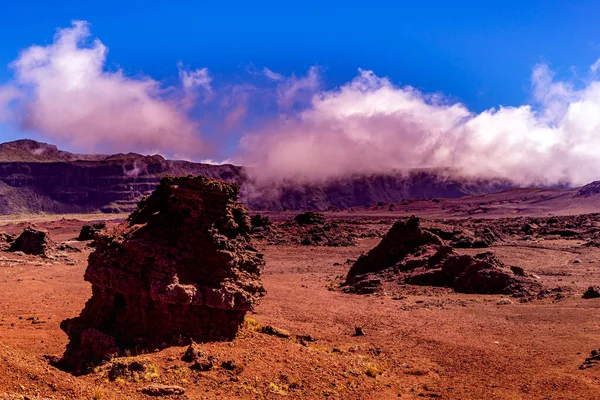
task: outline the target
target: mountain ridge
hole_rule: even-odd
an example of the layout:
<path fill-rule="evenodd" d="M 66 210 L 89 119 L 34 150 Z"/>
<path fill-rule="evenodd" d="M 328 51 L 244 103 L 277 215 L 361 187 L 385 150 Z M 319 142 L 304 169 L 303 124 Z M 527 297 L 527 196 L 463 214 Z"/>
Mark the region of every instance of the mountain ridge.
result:
<path fill-rule="evenodd" d="M 408 198 L 455 198 L 467 195 L 491 193 L 516 186 L 505 180 L 467 178 L 454 175 L 444 170 L 429 170 L 423 169 L 404 172 L 397 171 L 386 174 L 365 174 L 310 184 L 289 181 L 275 185 L 257 183 L 249 177 L 245 167 L 228 164 L 217 165 L 178 160 L 169 160 L 159 155 L 143 155 L 135 153 L 101 154 L 78 154 L 60 150 L 57 146 L 28 139 L 23 139 L 0 144 L 0 214 L 29 213 L 53 213 L 130 212 L 143 196 L 149 195 L 163 177 L 169 175 L 202 174 L 212 178 L 236 182 L 241 185 L 242 201 L 252 210 L 316 210 L 339 209 L 385 202 L 396 202 Z"/>

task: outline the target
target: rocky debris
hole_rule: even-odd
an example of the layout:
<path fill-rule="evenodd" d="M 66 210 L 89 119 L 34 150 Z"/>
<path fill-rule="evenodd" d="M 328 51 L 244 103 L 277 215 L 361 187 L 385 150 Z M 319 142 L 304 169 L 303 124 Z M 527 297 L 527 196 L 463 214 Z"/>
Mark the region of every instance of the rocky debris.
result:
<path fill-rule="evenodd" d="M 455 248 L 486 248 L 497 242 L 500 242 L 504 240 L 501 234 L 497 232 L 494 228 L 486 226 L 478 226 L 471 223 L 463 223 L 467 226 L 453 225 L 449 225 L 449 220 L 444 223 L 428 222 L 422 225 L 422 229 L 426 230 L 438 236 L 445 241 L 451 246 Z"/>
<path fill-rule="evenodd" d="M 110 381 L 118 381 L 116 380 L 135 382 L 152 379 L 158 375 L 158 369 L 156 365 L 152 363 L 148 358 L 138 357 L 124 357 L 120 358 L 116 358 L 108 361 L 98 369 L 98 373 Z"/>
<path fill-rule="evenodd" d="M 268 216 L 264 216 L 260 214 L 257 214 L 251 217 L 251 224 L 253 229 L 263 228 L 264 229 L 272 226 L 273 224 L 269 217 Z"/>
<path fill-rule="evenodd" d="M 353 223 L 345 223 L 337 221 L 331 221 L 320 224 L 307 224 L 299 225 L 293 219 L 282 223 L 274 224 L 265 229 L 261 228 L 253 228 L 253 237 L 257 239 L 266 239 L 269 245 L 294 245 L 317 246 L 343 247 L 356 245 L 359 238 L 374 237 L 382 236 L 382 228 L 378 226 L 365 225 Z"/>
<path fill-rule="evenodd" d="M 590 286 L 584 293 L 582 297 L 583 298 L 585 299 L 600 298 L 600 287 L 598 286 Z"/>
<path fill-rule="evenodd" d="M 592 367 L 600 363 L 600 349 L 598 350 L 592 350 L 589 357 L 587 357 L 579 368 L 580 369 L 587 369 Z"/>
<path fill-rule="evenodd" d="M 84 278 L 92 284 L 92 296 L 79 316 L 62 322 L 61 327 L 68 335 L 70 341 L 59 366 L 76 374 L 86 373 L 90 366 L 103 360 L 117 348 L 120 353 L 129 348 L 157 348 L 163 345 L 177 345 L 185 338 L 197 341 L 232 340 L 244 320 L 246 312 L 252 310 L 265 292 L 259 276 L 264 263 L 263 257 L 252 245 L 249 238 L 250 222 L 245 208 L 238 202 L 238 185 L 198 176 L 164 178 L 153 194 L 141 202 L 135 211 L 111 233 L 98 236 L 96 249 L 90 256 Z M 104 346 L 91 348 L 86 340 L 90 331 L 102 335 Z"/>
<path fill-rule="evenodd" d="M 224 369 L 235 373 L 238 374 L 242 372 L 244 368 L 243 365 L 236 362 L 232 360 L 228 360 L 223 362 L 222 361 L 221 367 Z"/>
<path fill-rule="evenodd" d="M 95 239 L 96 235 L 98 234 L 106 228 L 106 223 L 96 223 L 91 225 L 83 225 L 77 238 L 77 240 L 82 241 L 86 241 Z"/>
<path fill-rule="evenodd" d="M 14 241 L 16 237 L 7 233 L 3 232 L 0 232 L 0 250 L 3 251 L 8 251 L 10 247 Z"/>
<path fill-rule="evenodd" d="M 262 327 L 261 332 L 262 333 L 282 338 L 289 338 L 291 335 L 289 331 L 269 325 L 266 325 Z"/>
<path fill-rule="evenodd" d="M 444 245 L 442 239 L 430 232 L 419 227 L 419 218 L 412 217 L 407 220 L 397 221 L 380 243 L 367 254 L 359 257 L 349 271 L 342 290 L 355 293 L 369 293 L 366 289 L 375 290 L 383 280 L 396 281 L 401 284 L 409 284 L 448 287 L 462 293 L 495 294 L 508 294 L 516 296 L 530 296 L 543 289 L 542 285 L 526 274 L 522 268 L 517 267 L 509 268 L 504 265 L 490 252 L 478 254 L 474 256 L 457 254 L 451 247 Z"/>
<path fill-rule="evenodd" d="M 323 214 L 315 212 L 309 212 L 302 213 L 295 216 L 294 221 L 299 225 L 317 225 L 325 223 L 325 218 Z"/>
<path fill-rule="evenodd" d="M 55 247 L 55 243 L 51 240 L 47 231 L 33 226 L 28 226 L 23 231 L 12 243 L 9 248 L 9 251 L 15 252 L 20 251 L 26 254 L 35 255 L 47 256 L 48 251 Z"/>
<path fill-rule="evenodd" d="M 198 371 L 207 371 L 212 369 L 214 365 L 218 360 L 215 356 L 211 355 L 207 355 L 200 347 L 197 343 L 193 343 L 188 346 L 181 360 L 186 362 L 191 363 L 190 369 Z"/>
<path fill-rule="evenodd" d="M 150 396 L 154 396 L 158 397 L 158 396 L 181 395 L 185 393 L 185 389 L 179 386 L 171 385 L 153 384 L 147 386 L 142 389 L 142 393 Z"/>

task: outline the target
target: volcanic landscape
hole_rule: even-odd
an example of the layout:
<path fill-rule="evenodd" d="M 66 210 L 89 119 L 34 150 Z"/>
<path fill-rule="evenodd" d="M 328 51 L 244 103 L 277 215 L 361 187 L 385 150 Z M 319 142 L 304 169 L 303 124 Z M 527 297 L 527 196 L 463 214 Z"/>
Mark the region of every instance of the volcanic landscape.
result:
<path fill-rule="evenodd" d="M 161 397 L 171 399 L 422 399 L 600 399 L 600 182 L 577 188 L 516 188 L 503 181 L 448 180 L 440 171 L 416 171 L 409 174 L 357 177 L 327 185 L 282 188 L 273 196 L 248 196 L 250 181 L 242 167 L 187 163 L 137 155 L 93 156 L 69 154 L 44 143 L 21 141 L 0 145 L 0 203 L 3 211 L 0 241 L 0 399 L 141 399 Z"/>

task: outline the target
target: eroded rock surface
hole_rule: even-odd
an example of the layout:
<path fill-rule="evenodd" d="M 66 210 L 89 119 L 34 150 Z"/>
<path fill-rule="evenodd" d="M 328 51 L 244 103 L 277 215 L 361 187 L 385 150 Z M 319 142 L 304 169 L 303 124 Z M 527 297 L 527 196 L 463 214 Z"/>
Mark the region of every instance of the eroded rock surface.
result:
<path fill-rule="evenodd" d="M 48 232 L 42 229 L 32 226 L 30 226 L 25 228 L 21 234 L 12 242 L 9 248 L 9 251 L 20 251 L 26 254 L 35 255 L 47 255 L 47 251 L 55 246 L 49 237 Z"/>
<path fill-rule="evenodd" d="M 446 246 L 440 237 L 420 227 L 418 218 L 412 217 L 407 220 L 396 222 L 380 243 L 367 254 L 360 257 L 351 268 L 344 284 L 345 290 L 361 294 L 377 292 L 380 288 L 382 280 L 394 280 L 402 284 L 411 284 L 446 287 L 453 288 L 456 292 L 487 294 L 509 294 L 519 296 L 529 296 L 543 289 L 542 285 L 524 272 L 522 268 L 516 267 L 507 268 L 490 252 L 474 255 L 458 255 L 451 246 Z"/>
<path fill-rule="evenodd" d="M 127 220 L 110 233 L 96 236 L 97 249 L 90 255 L 85 277 L 92 285 L 93 295 L 79 316 L 62 322 L 61 327 L 71 339 L 60 365 L 75 373 L 84 373 L 90 364 L 98 363 L 108 356 L 107 351 L 115 351 L 110 340 L 102 340 L 107 345 L 93 350 L 84 342 L 89 332 L 94 331 L 113 339 L 118 351 L 128 348 L 181 344 L 182 340 L 189 339 L 199 342 L 210 340 L 230 340 L 235 336 L 246 312 L 252 310 L 264 292 L 259 275 L 264 263 L 262 255 L 252 247 L 249 237 L 251 226 L 245 209 L 238 201 L 238 186 L 200 176 L 190 177 L 163 178 L 153 195 L 142 201 Z"/>

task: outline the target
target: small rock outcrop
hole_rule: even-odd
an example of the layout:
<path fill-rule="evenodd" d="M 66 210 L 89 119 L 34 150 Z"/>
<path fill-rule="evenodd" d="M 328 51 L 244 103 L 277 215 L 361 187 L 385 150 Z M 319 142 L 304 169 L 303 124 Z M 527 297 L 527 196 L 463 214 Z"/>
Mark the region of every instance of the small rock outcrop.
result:
<path fill-rule="evenodd" d="M 252 247 L 249 236 L 250 222 L 246 210 L 238 201 L 238 186 L 202 176 L 164 178 L 151 196 L 143 200 L 127 220 L 110 233 L 96 237 L 96 249 L 90 256 L 84 278 L 92 284 L 92 296 L 79 316 L 62 322 L 61 327 L 68 335 L 70 341 L 59 366 L 74 373 L 85 373 L 89 366 L 100 362 L 113 352 L 121 353 L 124 349 L 177 344 L 190 339 L 197 342 L 212 340 L 230 340 L 235 336 L 246 312 L 252 310 L 264 293 L 259 274 L 264 262 L 262 255 Z M 102 345 L 90 346 L 89 336 L 100 336 L 102 340 L 94 340 Z"/>
<path fill-rule="evenodd" d="M 78 241 L 86 241 L 95 239 L 96 235 L 106 228 L 106 223 L 96 223 L 91 225 L 83 225 L 77 238 Z"/>
<path fill-rule="evenodd" d="M 344 290 L 360 294 L 377 292 L 384 280 L 407 284 L 448 287 L 462 293 L 493 294 L 509 294 L 517 296 L 527 296 L 540 291 L 542 286 L 518 267 L 507 268 L 490 252 L 482 253 L 474 256 L 457 254 L 452 247 L 446 246 L 438 236 L 419 227 L 419 218 L 412 217 L 407 220 L 396 222 L 380 243 L 367 254 L 360 257 L 351 268 L 344 284 Z"/>
<path fill-rule="evenodd" d="M 325 219 L 324 215 L 320 213 L 313 212 L 307 211 L 309 212 L 302 213 L 295 216 L 294 221 L 299 225 L 316 225 L 325 223 Z"/>
<path fill-rule="evenodd" d="M 48 231 L 32 226 L 30 226 L 25 228 L 21 234 L 13 241 L 8 250 L 13 252 L 20 251 L 26 254 L 46 256 L 48 251 L 56 246 L 49 237 Z"/>
<path fill-rule="evenodd" d="M 600 287 L 598 286 L 590 286 L 584 293 L 582 297 L 583 298 L 585 299 L 600 298 Z"/>

